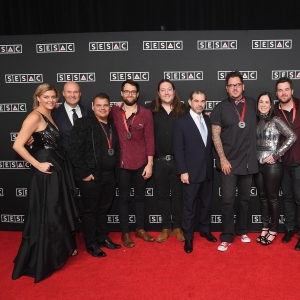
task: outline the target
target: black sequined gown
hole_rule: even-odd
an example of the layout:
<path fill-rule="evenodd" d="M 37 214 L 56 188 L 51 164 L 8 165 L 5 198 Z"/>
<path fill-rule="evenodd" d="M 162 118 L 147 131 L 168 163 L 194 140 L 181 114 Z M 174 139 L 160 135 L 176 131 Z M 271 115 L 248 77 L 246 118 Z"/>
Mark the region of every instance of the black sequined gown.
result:
<path fill-rule="evenodd" d="M 75 228 L 76 209 L 74 203 L 73 197 L 76 193 L 74 182 L 63 153 L 58 146 L 59 142 L 59 132 L 53 124 L 43 115 L 42 115 L 47 124 L 45 130 L 33 134 L 34 142 L 31 154 L 40 162 L 51 162 L 54 166 L 51 168 L 52 174 L 46 174 L 41 172 L 32 166 L 29 175 L 29 182 L 27 195 L 29 202 L 29 208 L 25 220 L 24 229 L 21 244 L 17 255 L 14 261 L 15 265 L 13 271 L 12 278 L 16 279 L 23 275 L 32 277 L 38 282 L 48 277 L 56 270 L 62 267 L 72 252 L 76 249 L 76 245 L 74 232 Z"/>

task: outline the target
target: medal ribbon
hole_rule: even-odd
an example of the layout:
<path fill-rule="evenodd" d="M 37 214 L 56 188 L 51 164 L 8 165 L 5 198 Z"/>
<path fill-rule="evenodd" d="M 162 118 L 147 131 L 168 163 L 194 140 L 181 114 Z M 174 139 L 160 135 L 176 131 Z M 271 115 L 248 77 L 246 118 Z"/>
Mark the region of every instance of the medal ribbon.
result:
<path fill-rule="evenodd" d="M 294 100 L 293 103 L 293 111 L 292 120 L 292 124 L 293 124 L 295 119 L 296 113 L 296 106 Z M 281 107 L 280 105 L 280 108 L 282 113 L 288 124 L 290 124 L 287 118 L 285 113 L 284 112 L 284 111 Z"/>
<path fill-rule="evenodd" d="M 131 127 L 133 123 L 136 116 L 136 112 L 134 115 L 131 123 L 128 129 L 128 126 L 126 120 L 125 112 L 126 111 L 122 110 L 123 120 L 124 125 L 127 132 L 127 133 L 131 133 L 130 132 L 129 128 Z"/>
<path fill-rule="evenodd" d="M 245 115 L 246 109 L 246 100 L 245 98 L 244 105 L 242 111 L 242 115 L 240 115 L 240 114 L 236 108 L 230 101 L 228 98 L 230 104 L 233 108 L 237 114 L 239 118 L 240 123 L 241 122 L 244 122 Z"/>
<path fill-rule="evenodd" d="M 104 127 L 99 119 L 97 118 L 102 129 L 105 135 L 107 140 L 108 146 L 109 149 L 113 149 L 112 146 L 112 129 L 111 124 L 109 124 L 110 128 L 110 134 L 108 135 L 110 135 L 109 139 L 107 133 Z"/>

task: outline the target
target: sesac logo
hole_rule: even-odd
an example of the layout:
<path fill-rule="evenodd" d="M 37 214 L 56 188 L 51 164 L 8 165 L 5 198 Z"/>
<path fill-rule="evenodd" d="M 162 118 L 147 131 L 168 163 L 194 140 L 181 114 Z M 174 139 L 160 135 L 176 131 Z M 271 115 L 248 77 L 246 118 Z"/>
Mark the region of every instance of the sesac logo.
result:
<path fill-rule="evenodd" d="M 128 41 L 117 41 L 113 42 L 90 42 L 89 45 L 89 51 L 128 51 Z"/>
<path fill-rule="evenodd" d="M 107 215 L 107 223 L 120 223 L 119 216 L 120 215 Z M 136 220 L 135 215 L 129 215 L 128 218 L 128 223 L 136 223 Z"/>
<path fill-rule="evenodd" d="M 237 48 L 237 40 L 198 40 L 197 43 L 197 49 L 200 50 L 236 50 Z"/>
<path fill-rule="evenodd" d="M 5 83 L 42 83 L 43 81 L 43 74 L 6 74 L 5 77 Z"/>
<path fill-rule="evenodd" d="M 206 105 L 205 109 L 208 110 L 213 110 L 216 105 L 222 101 L 206 101 Z"/>
<path fill-rule="evenodd" d="M 162 222 L 162 218 L 161 215 L 149 215 L 149 223 L 160 223 Z"/>
<path fill-rule="evenodd" d="M 143 50 L 183 50 L 183 41 L 143 41 Z"/>
<path fill-rule="evenodd" d="M 36 52 L 39 53 L 51 53 L 68 52 L 75 52 L 75 44 L 73 43 L 50 43 L 48 44 L 36 44 Z"/>
<path fill-rule="evenodd" d="M 285 39 L 281 40 L 252 40 L 252 49 L 292 49 L 292 40 L 290 39 Z"/>
<path fill-rule="evenodd" d="M 203 80 L 203 71 L 165 71 L 164 74 L 164 79 L 168 79 L 174 81 L 179 81 L 198 80 Z"/>
<path fill-rule="evenodd" d="M 153 196 L 153 188 L 146 188 L 145 191 L 145 196 Z M 134 196 L 134 188 L 131 188 L 130 195 L 130 196 Z M 117 187 L 116 190 L 115 195 L 118 196 L 119 196 L 119 190 Z"/>
<path fill-rule="evenodd" d="M 68 81 L 77 82 L 95 82 L 96 80 L 95 73 L 93 72 L 89 73 L 57 73 L 57 82 L 70 82 Z"/>
<path fill-rule="evenodd" d="M 149 72 L 110 72 L 110 81 L 123 81 L 131 79 L 137 81 L 149 81 Z"/>
<path fill-rule="evenodd" d="M 30 163 L 29 163 L 26 161 L 0 161 L 0 169 L 30 169 Z"/>
<path fill-rule="evenodd" d="M 4 104 L 0 104 L 0 112 L 25 112 L 27 111 L 25 103 L 8 103 Z"/>
<path fill-rule="evenodd" d="M 257 80 L 257 71 L 240 71 L 241 74 L 243 78 L 243 80 Z M 218 80 L 224 80 L 226 79 L 226 75 L 232 71 L 218 71 Z"/>
<path fill-rule="evenodd" d="M 282 77 L 288 77 L 292 79 L 300 79 L 300 70 L 272 70 L 272 80 L 276 80 Z"/>
<path fill-rule="evenodd" d="M 13 45 L 0 45 L 0 54 L 21 54 L 22 52 L 22 44 L 17 44 Z"/>
<path fill-rule="evenodd" d="M 221 216 L 222 215 L 211 215 L 211 223 L 222 223 Z"/>
<path fill-rule="evenodd" d="M 252 223 L 262 223 L 262 220 L 261 215 L 252 215 Z M 279 218 L 279 224 L 284 224 L 285 220 L 284 215 L 280 215 Z"/>
<path fill-rule="evenodd" d="M 4 196 L 3 188 L 0 188 L 0 196 Z"/>
<path fill-rule="evenodd" d="M 24 215 L 17 215 L 5 214 L 1 214 L 1 222 L 4 223 L 24 223 Z"/>
<path fill-rule="evenodd" d="M 250 196 L 257 196 L 257 188 L 255 187 L 251 187 L 250 190 Z M 221 187 L 219 187 L 219 196 L 222 196 L 221 191 Z M 235 196 L 238 196 L 238 187 L 236 187 L 236 191 Z"/>
<path fill-rule="evenodd" d="M 10 132 L 11 141 L 15 141 L 17 136 L 18 136 L 18 132 L 12 132 L 11 134 Z"/>
<path fill-rule="evenodd" d="M 16 197 L 27 197 L 27 188 L 16 188 Z"/>

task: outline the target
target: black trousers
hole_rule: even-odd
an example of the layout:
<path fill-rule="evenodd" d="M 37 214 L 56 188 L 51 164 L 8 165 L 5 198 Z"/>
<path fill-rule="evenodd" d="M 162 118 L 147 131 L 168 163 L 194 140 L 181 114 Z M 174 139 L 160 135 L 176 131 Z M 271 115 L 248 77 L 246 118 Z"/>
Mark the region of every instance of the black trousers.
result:
<path fill-rule="evenodd" d="M 267 228 L 271 231 L 278 232 L 278 227 L 280 210 L 279 203 L 279 190 L 283 174 L 283 168 L 280 162 L 277 162 L 273 164 L 260 164 L 259 167 L 260 170 L 259 173 L 255 174 L 254 177 L 255 184 L 257 188 L 258 195 L 260 199 L 262 219 L 262 227 Z"/>
<path fill-rule="evenodd" d="M 107 217 L 107 213 L 111 206 L 115 194 L 116 184 L 114 173 L 113 171 L 108 171 L 102 173 L 102 178 L 89 181 L 82 181 L 78 182 L 81 194 L 82 202 L 82 208 L 83 210 L 81 219 L 82 221 L 82 226 L 83 236 L 85 241 L 86 247 L 90 247 L 98 242 L 99 243 L 105 240 L 108 236 Z"/>
<path fill-rule="evenodd" d="M 182 228 L 182 208 L 183 204 L 182 195 L 182 186 L 181 182 L 180 177 L 177 173 L 177 166 L 175 160 L 171 160 L 155 159 L 153 169 L 153 175 L 156 187 L 158 198 L 158 204 L 162 219 L 162 229 L 172 229 L 172 222 L 173 224 L 173 228 Z M 170 194 L 170 189 L 171 191 L 171 197 Z"/>
<path fill-rule="evenodd" d="M 144 229 L 145 200 L 145 190 L 147 181 L 142 177 L 143 169 L 144 171 L 145 166 L 143 166 L 136 170 L 120 169 L 119 184 L 118 183 L 119 191 L 119 207 L 120 225 L 122 233 L 129 233 L 129 206 L 131 186 L 134 188 L 135 210 L 136 218 L 136 229 Z"/>
<path fill-rule="evenodd" d="M 183 185 L 183 216 L 182 225 L 185 239 L 193 239 L 194 235 L 197 202 L 199 198 L 199 204 L 198 208 L 200 212 L 199 219 L 199 223 L 200 233 L 205 233 L 210 231 L 209 226 L 211 223 L 211 216 L 212 194 L 213 180 L 207 180 L 207 179 L 200 183 L 181 184 Z"/>
<path fill-rule="evenodd" d="M 297 230 L 300 237 L 300 166 L 284 166 L 284 170 L 283 179 L 281 185 L 283 194 L 282 199 L 283 197 L 283 202 L 285 221 L 285 226 L 286 230 L 294 230 L 297 223 Z M 295 210 L 297 215 L 295 217 Z"/>
<path fill-rule="evenodd" d="M 252 175 L 240 175 L 232 174 L 226 175 L 221 171 L 221 179 L 222 201 L 221 205 L 222 223 L 222 233 L 220 234 L 220 238 L 222 242 L 227 242 L 232 243 L 234 237 L 234 233 L 240 236 L 241 235 L 247 234 L 247 222 L 248 210 L 250 202 L 250 191 L 252 180 Z M 234 208 L 236 200 L 236 187 L 238 187 L 237 208 L 236 223 L 235 227 L 234 220 Z"/>

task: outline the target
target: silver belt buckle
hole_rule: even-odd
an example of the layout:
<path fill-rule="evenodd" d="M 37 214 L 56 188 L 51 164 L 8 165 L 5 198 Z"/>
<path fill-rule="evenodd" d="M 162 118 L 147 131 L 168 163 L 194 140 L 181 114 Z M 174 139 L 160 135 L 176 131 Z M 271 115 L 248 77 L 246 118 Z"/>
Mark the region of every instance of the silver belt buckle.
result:
<path fill-rule="evenodd" d="M 171 160 L 171 155 L 166 155 L 166 160 L 169 161 Z"/>

